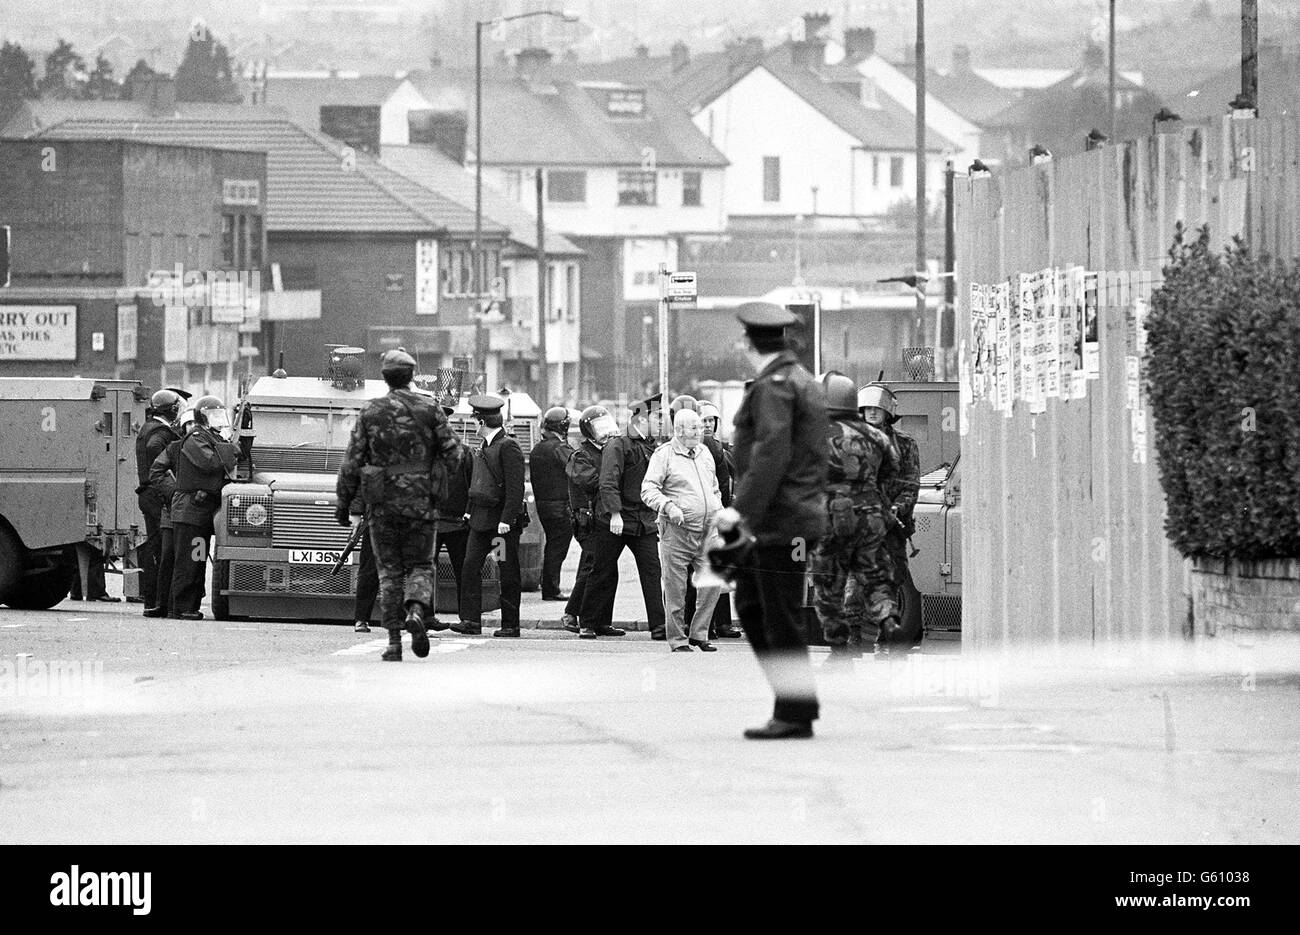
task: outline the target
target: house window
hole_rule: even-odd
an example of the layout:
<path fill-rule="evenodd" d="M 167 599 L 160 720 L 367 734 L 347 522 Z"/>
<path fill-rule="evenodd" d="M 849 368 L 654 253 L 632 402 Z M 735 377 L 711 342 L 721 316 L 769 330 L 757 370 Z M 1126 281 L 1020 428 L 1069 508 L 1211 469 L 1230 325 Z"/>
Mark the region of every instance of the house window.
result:
<path fill-rule="evenodd" d="M 645 109 L 645 91 L 641 89 L 613 89 L 608 92 L 607 105 L 607 114 L 612 117 L 642 117 Z"/>
<path fill-rule="evenodd" d="M 504 178 L 504 186 L 507 196 L 512 200 L 518 202 L 523 200 L 522 178 L 523 174 L 521 170 L 505 170 L 503 174 Z"/>
<path fill-rule="evenodd" d="M 780 189 L 780 156 L 764 156 L 762 161 L 763 169 L 763 201 L 768 202 L 779 202 L 781 198 Z"/>
<path fill-rule="evenodd" d="M 872 166 L 872 187 L 877 189 L 881 186 L 879 184 L 880 166 L 880 157 L 877 155 L 873 155 L 871 164 Z"/>
<path fill-rule="evenodd" d="M 259 214 L 242 213 L 226 213 L 222 215 L 221 240 L 222 265 L 227 268 L 246 269 L 260 268 L 262 264 L 262 219 Z"/>
<path fill-rule="evenodd" d="M 221 247 L 222 265 L 226 267 L 236 267 L 235 229 L 235 214 L 223 214 L 222 218 Z M 154 262 L 155 258 L 151 250 L 151 269 L 157 268 Z"/>
<path fill-rule="evenodd" d="M 653 206 L 657 204 L 657 172 L 630 171 L 622 170 L 618 172 L 618 206 Z"/>
<path fill-rule="evenodd" d="M 260 269 L 263 262 L 262 248 L 263 236 L 263 223 L 261 215 L 250 215 L 250 226 L 249 231 L 250 235 L 249 250 L 249 269 Z"/>
<path fill-rule="evenodd" d="M 683 190 L 682 201 L 683 206 L 700 206 L 702 202 L 702 173 L 697 170 L 687 170 L 682 173 L 682 192 Z"/>
<path fill-rule="evenodd" d="M 549 309 L 547 316 L 547 321 L 556 321 L 560 319 L 567 301 L 567 297 L 561 294 L 559 289 L 561 281 L 558 266 L 554 264 L 548 264 L 547 271 L 547 290 Z"/>
<path fill-rule="evenodd" d="M 499 265 L 499 253 L 495 248 L 484 246 L 481 257 L 483 277 L 483 283 L 481 289 L 475 280 L 474 274 L 473 251 L 468 244 L 452 245 L 442 253 L 444 260 L 442 265 L 443 295 L 447 297 L 465 297 L 489 294 L 493 278 L 498 275 Z"/>
<path fill-rule="evenodd" d="M 547 174 L 547 196 L 549 202 L 582 203 L 586 202 L 586 173 L 582 171 L 558 170 L 549 170 Z"/>
<path fill-rule="evenodd" d="M 904 184 L 904 159 L 900 156 L 894 156 L 890 158 L 890 185 L 894 188 L 901 188 Z"/>

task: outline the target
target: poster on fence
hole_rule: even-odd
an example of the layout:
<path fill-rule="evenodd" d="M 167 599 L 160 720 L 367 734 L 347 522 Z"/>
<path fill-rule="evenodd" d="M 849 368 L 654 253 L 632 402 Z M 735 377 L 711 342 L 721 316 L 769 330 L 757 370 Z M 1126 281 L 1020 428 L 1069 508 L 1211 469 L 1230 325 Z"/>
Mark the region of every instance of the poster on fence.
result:
<path fill-rule="evenodd" d="M 1031 413 L 1041 413 L 1046 411 L 1047 389 L 1047 355 L 1046 351 L 1047 325 L 1048 285 L 1050 270 L 1040 270 L 1033 274 L 1033 293 L 1031 362 L 1032 382 L 1027 393 Z"/>
<path fill-rule="evenodd" d="M 967 357 L 970 368 L 970 391 L 972 404 L 977 404 L 986 394 L 985 382 L 987 371 L 987 357 L 990 335 L 988 325 L 988 316 L 989 306 L 988 299 L 990 285 L 973 283 L 970 287 L 970 331 Z"/>
<path fill-rule="evenodd" d="M 1040 394 L 1040 399 L 1060 398 L 1060 317 L 1058 285 L 1059 278 L 1057 269 L 1049 268 L 1042 271 L 1042 294 L 1044 305 L 1044 311 L 1040 324 L 1040 354 L 1042 361 L 1043 384 Z"/>
<path fill-rule="evenodd" d="M 995 284 L 992 292 L 996 363 L 994 393 L 996 408 L 1004 413 L 1005 417 L 1010 418 L 1013 410 L 1014 368 L 1011 333 L 1011 284 L 1008 280 Z"/>
<path fill-rule="evenodd" d="M 1071 370 L 1070 395 L 1072 399 L 1085 399 L 1087 392 L 1087 372 L 1085 366 L 1084 338 L 1085 334 L 1085 286 L 1086 272 L 1082 266 L 1075 266 L 1068 269 L 1068 274 L 1071 308 L 1069 315 L 1071 322 L 1071 346 L 1069 354 Z"/>
<path fill-rule="evenodd" d="M 1084 299 L 1082 345 L 1084 369 L 1088 380 L 1093 380 L 1099 378 L 1100 353 L 1099 322 L 1100 312 L 1098 286 L 1098 275 L 1096 271 L 1085 271 L 1084 276 Z"/>
<path fill-rule="evenodd" d="M 1075 368 L 1073 356 L 1075 327 L 1073 313 L 1073 292 L 1070 268 L 1057 270 L 1058 328 L 1058 377 L 1060 398 L 1067 400 L 1073 398 L 1073 389 L 1072 376 Z"/>
<path fill-rule="evenodd" d="M 1019 275 L 1019 299 L 1013 323 L 1017 329 L 1013 337 L 1013 343 L 1019 358 L 1018 376 L 1015 391 L 1015 399 L 1032 404 L 1035 383 L 1034 364 L 1036 359 L 1035 352 L 1035 331 L 1033 318 L 1035 274 L 1023 273 Z"/>

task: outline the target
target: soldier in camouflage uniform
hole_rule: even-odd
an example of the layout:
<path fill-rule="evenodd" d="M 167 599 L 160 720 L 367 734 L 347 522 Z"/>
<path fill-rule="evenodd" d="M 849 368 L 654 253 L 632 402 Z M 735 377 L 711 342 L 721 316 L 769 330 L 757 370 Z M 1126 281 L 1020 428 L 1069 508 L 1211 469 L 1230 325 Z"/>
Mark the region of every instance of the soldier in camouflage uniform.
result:
<path fill-rule="evenodd" d="M 369 511 L 369 529 L 378 571 L 383 622 L 389 633 L 389 646 L 382 658 L 386 661 L 401 661 L 401 632 L 404 627 L 412 633 L 412 649 L 418 657 L 427 656 L 430 648 L 423 616 L 435 606 L 432 567 L 436 506 L 446 491 L 447 466 L 459 456 L 459 441 L 435 400 L 410 388 L 416 361 L 401 348 L 384 354 L 381 372 L 391 391 L 385 396 L 369 401 L 359 414 L 337 482 L 336 517 L 341 526 L 354 522 L 348 509 L 359 489 Z"/>
<path fill-rule="evenodd" d="M 835 655 L 856 653 L 865 635 L 890 634 L 899 627 L 899 614 L 892 584 L 892 563 L 885 547 L 886 507 L 879 485 L 880 472 L 897 470 L 898 454 L 886 433 L 856 418 L 857 391 L 850 377 L 831 372 L 822 378 L 830 422 L 827 506 L 830 534 L 818 543 L 812 557 L 815 606 L 827 641 Z M 846 587 L 852 578 L 853 592 L 846 601 Z"/>
<path fill-rule="evenodd" d="M 893 566 L 892 583 L 895 601 L 901 609 L 903 589 L 910 580 L 907 550 L 907 541 L 914 531 L 913 511 L 917 500 L 920 476 L 919 447 L 913 438 L 894 428 L 898 419 L 896 398 L 888 388 L 880 384 L 869 384 L 860 391 L 858 399 L 859 411 L 865 421 L 889 434 L 899 453 L 899 464 L 896 470 L 882 474 L 881 486 L 887 511 L 885 517 L 888 528 L 885 544 Z M 917 623 L 909 629 L 905 627 L 884 642 L 909 645 L 919 642 L 921 638 L 919 614 L 907 614 Z"/>

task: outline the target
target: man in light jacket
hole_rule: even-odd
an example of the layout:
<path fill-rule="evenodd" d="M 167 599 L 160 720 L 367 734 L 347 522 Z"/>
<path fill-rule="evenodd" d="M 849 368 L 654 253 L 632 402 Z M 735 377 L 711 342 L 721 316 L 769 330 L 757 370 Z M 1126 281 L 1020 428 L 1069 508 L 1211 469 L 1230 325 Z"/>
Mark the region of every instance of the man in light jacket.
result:
<path fill-rule="evenodd" d="M 709 567 L 706 551 L 711 542 L 715 517 L 722 505 L 716 467 L 709 449 L 702 444 L 702 424 L 696 412 L 684 409 L 676 414 L 671 441 L 656 449 L 650 459 L 641 488 L 642 502 L 658 514 L 660 563 L 664 599 L 667 637 L 673 651 L 714 651 L 708 640 L 709 625 L 721 591 L 720 587 L 697 587 L 697 601 L 688 639 L 685 631 L 684 608 L 688 567 L 692 569 L 697 580 L 705 576 Z"/>

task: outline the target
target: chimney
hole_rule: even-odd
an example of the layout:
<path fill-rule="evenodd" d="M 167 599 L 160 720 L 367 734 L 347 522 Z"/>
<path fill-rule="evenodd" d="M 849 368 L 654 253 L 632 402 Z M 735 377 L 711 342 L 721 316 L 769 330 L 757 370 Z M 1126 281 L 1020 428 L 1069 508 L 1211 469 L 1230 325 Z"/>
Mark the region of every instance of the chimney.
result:
<path fill-rule="evenodd" d="M 409 141 L 413 145 L 431 145 L 458 164 L 464 164 L 466 152 L 467 128 L 467 113 L 463 111 L 412 110 L 408 114 Z"/>
<path fill-rule="evenodd" d="M 552 55 L 550 51 L 544 48 L 536 47 L 529 47 L 520 50 L 516 55 L 515 69 L 517 78 L 530 82 L 544 80 L 549 72 Z"/>
<path fill-rule="evenodd" d="M 791 41 L 790 46 L 791 60 L 794 65 L 810 68 L 816 68 L 825 64 L 825 44 L 823 40 L 813 40 Z"/>
<path fill-rule="evenodd" d="M 132 101 L 144 103 L 153 113 L 171 112 L 175 110 L 176 98 L 175 81 L 171 76 L 160 74 L 153 74 L 136 78 L 132 84 Z"/>
<path fill-rule="evenodd" d="M 683 42 L 679 40 L 672 45 L 670 50 L 670 54 L 672 73 L 676 74 L 688 66 L 690 62 L 690 56 L 688 46 Z"/>
<path fill-rule="evenodd" d="M 635 46 L 634 51 L 635 57 L 639 59 L 645 59 L 649 58 L 649 47 L 644 44 L 639 44 Z"/>
<path fill-rule="evenodd" d="M 967 73 L 972 72 L 972 67 L 971 50 L 968 44 L 958 44 L 954 46 L 952 60 L 952 70 L 954 74 Z"/>
<path fill-rule="evenodd" d="M 321 105 L 319 113 L 321 132 L 355 149 L 377 156 L 380 148 L 380 106 Z"/>
<path fill-rule="evenodd" d="M 831 20 L 831 15 L 826 12 L 811 12 L 803 14 L 804 28 L 804 40 L 809 41 L 822 38 L 821 33 L 828 28 Z"/>
<path fill-rule="evenodd" d="M 856 27 L 844 29 L 844 44 L 846 55 L 846 60 L 850 63 L 861 62 L 875 54 L 876 35 L 875 30 L 869 27 Z"/>

